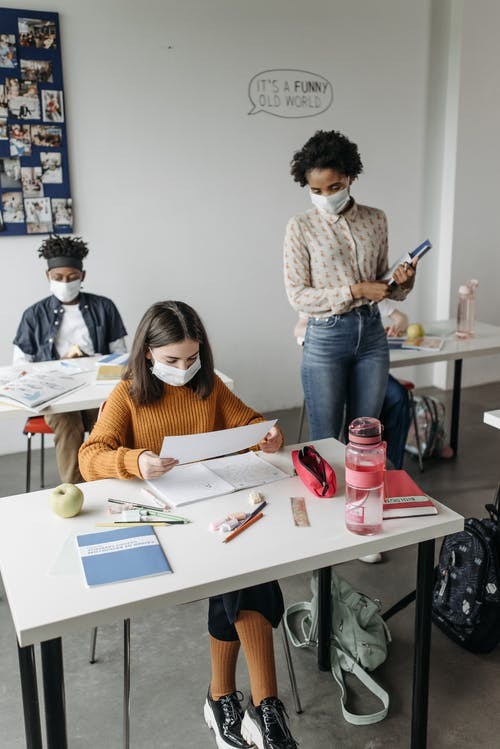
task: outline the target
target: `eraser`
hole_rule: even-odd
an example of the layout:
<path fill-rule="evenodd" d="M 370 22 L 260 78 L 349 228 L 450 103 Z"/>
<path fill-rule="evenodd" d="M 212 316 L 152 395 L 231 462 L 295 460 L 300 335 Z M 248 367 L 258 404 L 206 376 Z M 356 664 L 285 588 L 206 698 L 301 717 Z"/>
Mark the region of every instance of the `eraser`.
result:
<path fill-rule="evenodd" d="M 239 521 L 243 520 L 246 518 L 247 514 L 246 512 L 235 512 L 229 514 L 228 519 L 235 519 Z"/>
<path fill-rule="evenodd" d="M 227 518 L 223 518 L 218 520 L 212 521 L 209 524 L 209 529 L 212 531 L 218 531 L 222 525 L 222 524 L 226 522 Z"/>
<path fill-rule="evenodd" d="M 239 525 L 240 521 L 236 519 L 232 519 L 224 522 L 220 527 L 220 532 L 227 532 L 231 531 L 237 527 Z"/>
<path fill-rule="evenodd" d="M 249 493 L 249 503 L 253 505 L 257 505 L 261 503 L 264 499 L 262 494 L 261 493 L 256 491 L 253 491 Z"/>

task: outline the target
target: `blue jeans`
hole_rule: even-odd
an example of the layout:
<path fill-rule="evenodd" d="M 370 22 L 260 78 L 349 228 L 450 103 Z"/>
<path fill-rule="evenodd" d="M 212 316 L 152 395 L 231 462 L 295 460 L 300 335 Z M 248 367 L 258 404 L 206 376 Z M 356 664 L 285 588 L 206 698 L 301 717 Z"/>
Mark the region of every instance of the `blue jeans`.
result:
<path fill-rule="evenodd" d="M 410 399 L 407 391 L 396 378 L 389 375 L 386 392 L 380 416 L 381 421 L 384 427 L 384 438 L 387 443 L 387 456 L 393 465 L 395 469 L 401 469 L 403 464 L 406 440 L 411 420 Z"/>
<path fill-rule="evenodd" d="M 309 318 L 305 338 L 301 373 L 311 440 L 332 437 L 339 438 L 345 410 L 345 423 L 347 427 L 354 418 L 361 416 L 379 417 L 386 390 L 389 366 L 389 353 L 386 335 L 381 320 L 377 305 L 364 305 L 347 313 L 321 319 Z"/>

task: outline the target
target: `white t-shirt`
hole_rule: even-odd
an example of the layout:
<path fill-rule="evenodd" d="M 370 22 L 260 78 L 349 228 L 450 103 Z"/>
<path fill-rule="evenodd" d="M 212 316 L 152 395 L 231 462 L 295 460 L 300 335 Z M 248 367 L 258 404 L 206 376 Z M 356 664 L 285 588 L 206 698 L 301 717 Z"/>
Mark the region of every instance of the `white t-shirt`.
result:
<path fill-rule="evenodd" d="M 54 343 L 56 350 L 60 358 L 64 357 L 74 345 L 78 345 L 83 354 L 91 355 L 95 353 L 88 329 L 78 304 L 62 304 L 64 311 L 59 320 L 58 332 L 57 332 Z"/>
<path fill-rule="evenodd" d="M 60 318 L 58 329 L 54 344 L 58 355 L 61 359 L 66 355 L 73 345 L 78 345 L 81 351 L 88 356 L 101 352 L 95 352 L 89 332 L 78 304 L 63 304 L 64 311 Z M 121 338 L 109 343 L 109 349 L 111 353 L 124 353 L 126 349 L 125 338 Z M 19 347 L 14 345 L 13 363 L 24 361 L 32 361 L 33 357 L 24 353 Z"/>

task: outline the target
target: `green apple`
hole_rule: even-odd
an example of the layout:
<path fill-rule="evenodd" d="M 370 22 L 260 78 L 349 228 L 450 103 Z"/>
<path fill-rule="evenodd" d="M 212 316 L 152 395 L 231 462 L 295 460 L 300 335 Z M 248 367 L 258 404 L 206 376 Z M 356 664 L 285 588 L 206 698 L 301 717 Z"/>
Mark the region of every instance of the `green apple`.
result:
<path fill-rule="evenodd" d="M 408 326 L 407 331 L 406 331 L 408 338 L 412 339 L 416 339 L 424 336 L 425 332 L 423 326 L 419 323 L 413 323 Z"/>
<path fill-rule="evenodd" d="M 84 498 L 83 492 L 77 486 L 70 483 L 64 483 L 54 488 L 49 497 L 49 503 L 53 512 L 63 518 L 69 518 L 78 515 L 81 510 L 83 504 Z"/>

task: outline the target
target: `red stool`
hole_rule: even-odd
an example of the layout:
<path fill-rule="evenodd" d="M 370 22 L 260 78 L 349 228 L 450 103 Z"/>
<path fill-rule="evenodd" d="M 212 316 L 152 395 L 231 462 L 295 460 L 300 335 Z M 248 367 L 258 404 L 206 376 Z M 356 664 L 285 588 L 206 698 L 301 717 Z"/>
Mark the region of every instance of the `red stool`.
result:
<path fill-rule="evenodd" d="M 411 411 L 411 415 L 414 427 L 416 447 L 417 447 L 419 468 L 422 473 L 424 471 L 421 445 L 417 425 L 415 402 L 413 395 L 413 391 L 415 387 L 414 383 L 410 381 L 400 379 L 399 382 L 405 389 L 408 393 L 409 397 Z"/>
<path fill-rule="evenodd" d="M 31 439 L 33 435 L 40 434 L 41 438 L 40 476 L 40 486 L 44 489 L 44 438 L 45 434 L 52 434 L 53 432 L 46 422 L 43 416 L 35 416 L 28 419 L 24 427 L 23 432 L 27 437 L 27 449 L 26 472 L 26 492 L 30 492 L 31 478 Z"/>

